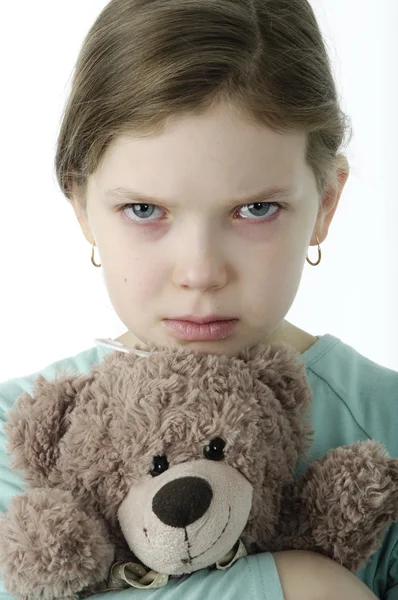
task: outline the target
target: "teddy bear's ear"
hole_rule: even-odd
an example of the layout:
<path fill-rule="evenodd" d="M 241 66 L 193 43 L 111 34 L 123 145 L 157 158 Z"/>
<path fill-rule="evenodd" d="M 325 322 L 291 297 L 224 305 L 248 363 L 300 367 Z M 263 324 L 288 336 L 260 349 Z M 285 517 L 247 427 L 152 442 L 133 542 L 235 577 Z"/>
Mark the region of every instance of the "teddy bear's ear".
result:
<path fill-rule="evenodd" d="M 238 357 L 246 362 L 253 376 L 265 385 L 269 386 L 286 411 L 298 415 L 306 414 L 311 402 L 312 394 L 307 378 L 305 363 L 295 349 L 289 344 L 285 342 L 280 342 L 269 345 L 261 344 L 245 348 Z"/>
<path fill-rule="evenodd" d="M 14 469 L 21 469 L 24 473 L 24 479 L 34 485 L 41 486 L 46 482 L 49 473 L 56 463 L 59 453 L 59 443 L 69 426 L 69 415 L 74 408 L 83 389 L 93 381 L 94 373 L 84 374 L 60 374 L 54 380 L 49 382 L 40 374 L 35 380 L 31 395 L 26 392 L 19 396 L 14 405 L 6 414 L 8 421 L 4 426 L 8 441 L 7 451 L 12 457 L 10 464 Z"/>
<path fill-rule="evenodd" d="M 268 433 L 273 432 L 281 441 L 288 468 L 286 475 L 287 479 L 291 476 L 298 458 L 306 455 L 312 443 L 313 431 L 308 410 L 311 404 L 312 394 L 311 388 L 307 380 L 306 365 L 294 348 L 285 342 L 280 342 L 269 345 L 261 344 L 245 349 L 240 357 L 245 361 L 252 374 L 253 378 L 258 382 L 258 398 L 266 413 L 270 411 L 270 400 L 269 389 L 280 406 L 286 419 L 280 420 L 281 427 L 275 427 L 274 421 L 269 421 L 270 427 Z"/>

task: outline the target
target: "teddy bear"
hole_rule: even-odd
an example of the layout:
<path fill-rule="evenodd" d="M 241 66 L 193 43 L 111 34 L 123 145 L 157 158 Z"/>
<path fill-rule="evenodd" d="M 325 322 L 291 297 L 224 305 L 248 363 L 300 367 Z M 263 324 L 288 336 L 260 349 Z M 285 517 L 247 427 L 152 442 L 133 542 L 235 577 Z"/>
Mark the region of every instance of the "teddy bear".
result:
<path fill-rule="evenodd" d="M 377 549 L 390 523 L 398 519 L 398 459 L 391 459 L 382 445 L 373 440 L 336 448 L 311 463 L 297 480 L 294 475 L 296 464 L 310 447 L 312 431 L 308 413 L 312 399 L 304 362 L 286 342 L 248 346 L 232 357 L 220 354 L 204 354 L 182 346 L 177 348 L 149 345 L 148 353 L 111 352 L 85 374 L 62 372 L 52 382 L 38 375 L 31 394 L 23 393 L 9 411 L 5 428 L 12 467 L 23 472 L 25 492 L 12 498 L 6 514 L 0 515 L 0 572 L 7 590 L 17 598 L 66 599 L 73 600 L 111 589 L 166 585 L 168 577 L 177 577 L 205 568 L 227 568 L 242 555 L 259 552 L 301 549 L 323 553 L 355 572 Z"/>

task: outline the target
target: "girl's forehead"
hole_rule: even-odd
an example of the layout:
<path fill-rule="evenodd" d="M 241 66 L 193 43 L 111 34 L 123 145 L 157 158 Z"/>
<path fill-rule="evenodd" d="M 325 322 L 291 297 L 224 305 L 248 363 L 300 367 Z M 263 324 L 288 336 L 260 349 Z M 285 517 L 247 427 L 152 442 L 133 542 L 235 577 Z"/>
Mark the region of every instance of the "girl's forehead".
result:
<path fill-rule="evenodd" d="M 243 204 L 250 201 L 272 202 L 293 197 L 303 185 L 303 180 L 314 176 L 305 161 L 306 145 L 305 136 L 295 134 L 281 135 L 269 130 L 264 133 L 244 123 L 243 128 L 248 128 L 244 136 L 240 126 L 234 129 L 234 125 L 226 124 L 225 129 L 232 128 L 225 135 L 210 128 L 200 130 L 194 135 L 190 135 L 191 128 L 185 129 L 185 120 L 181 126 L 163 134 L 145 138 L 122 136 L 116 139 L 108 149 L 100 165 L 89 184 L 95 193 L 100 192 L 105 199 L 166 205 L 171 208 L 182 201 L 187 195 L 198 194 L 201 198 L 207 197 L 231 204 Z M 261 194 L 261 200 L 251 198 Z"/>
<path fill-rule="evenodd" d="M 194 116 L 176 119 L 172 124 L 168 124 L 160 133 L 144 135 L 132 132 L 117 136 L 107 149 L 106 154 L 107 159 L 118 159 L 144 152 L 144 157 L 161 158 L 167 162 L 169 156 L 180 155 L 186 163 L 188 158 L 197 157 L 206 158 L 210 161 L 214 161 L 221 166 L 219 158 L 223 156 L 223 161 L 246 158 L 246 162 L 250 162 L 246 155 L 249 151 L 251 162 L 259 154 L 258 162 L 262 163 L 265 157 L 270 161 L 275 157 L 288 159 L 299 154 L 304 156 L 307 148 L 307 135 L 303 132 L 279 133 L 260 123 L 256 125 L 238 117 L 222 112 L 218 113 L 210 112 L 200 116 Z"/>

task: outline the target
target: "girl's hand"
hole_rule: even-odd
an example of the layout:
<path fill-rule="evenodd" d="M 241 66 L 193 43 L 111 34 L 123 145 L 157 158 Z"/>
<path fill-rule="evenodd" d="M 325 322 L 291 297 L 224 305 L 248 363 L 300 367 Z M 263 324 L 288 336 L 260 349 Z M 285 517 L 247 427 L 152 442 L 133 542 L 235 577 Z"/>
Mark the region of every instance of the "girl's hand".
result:
<path fill-rule="evenodd" d="M 318 553 L 304 551 L 292 550 L 291 551 L 277 552 L 273 553 L 281 582 L 285 600 L 377 600 L 377 598 L 369 588 L 357 577 L 347 569 L 334 561 Z"/>

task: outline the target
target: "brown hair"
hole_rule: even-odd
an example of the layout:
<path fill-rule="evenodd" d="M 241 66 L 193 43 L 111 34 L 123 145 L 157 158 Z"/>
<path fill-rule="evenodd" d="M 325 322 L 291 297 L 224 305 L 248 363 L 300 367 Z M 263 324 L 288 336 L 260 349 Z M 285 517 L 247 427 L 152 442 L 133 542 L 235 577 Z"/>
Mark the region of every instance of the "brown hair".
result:
<path fill-rule="evenodd" d="M 278 133 L 303 132 L 307 134 L 307 161 L 314 173 L 320 201 L 328 185 L 337 185 L 336 162 L 347 133 L 351 133 L 350 120 L 341 109 L 330 62 L 322 35 L 312 8 L 307 0 L 111 0 L 99 16 L 86 36 L 76 64 L 70 95 L 66 104 L 58 138 L 55 162 L 57 180 L 65 196 L 70 200 L 71 182 L 81 192 L 84 210 L 87 179 L 96 171 L 110 144 L 120 135 L 131 134 L 137 136 L 159 134 L 169 120 L 184 114 L 200 115 L 223 100 L 229 102 L 248 120 L 265 125 Z"/>

